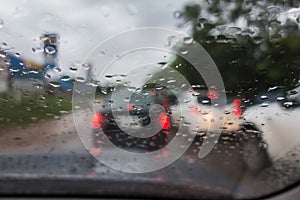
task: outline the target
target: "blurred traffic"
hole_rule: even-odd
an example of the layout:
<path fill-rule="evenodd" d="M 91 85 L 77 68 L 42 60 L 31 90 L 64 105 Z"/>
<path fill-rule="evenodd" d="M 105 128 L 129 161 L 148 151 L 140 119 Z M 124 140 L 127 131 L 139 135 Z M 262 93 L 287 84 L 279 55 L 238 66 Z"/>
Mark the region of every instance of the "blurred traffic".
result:
<path fill-rule="evenodd" d="M 0 170 L 2 176 L 67 176 L 101 180 L 149 182 L 171 185 L 181 184 L 185 187 L 208 189 L 236 197 L 247 198 L 279 191 L 299 181 L 300 140 L 299 133 L 300 104 L 299 55 L 300 47 L 299 2 L 295 1 L 225 1 L 174 2 L 168 1 L 154 2 L 91 2 L 78 1 L 71 10 L 68 2 L 8 2 L 0 7 L 0 34 L 2 39 L 0 46 Z M 133 176 L 119 172 L 101 164 L 97 158 L 103 154 L 106 143 L 118 148 L 108 148 L 109 156 L 121 156 L 118 151 L 149 154 L 161 150 L 161 155 L 155 156 L 155 162 L 170 159 L 172 152 L 164 151 L 177 138 L 184 143 L 177 148 L 187 150 L 176 162 L 165 168 L 149 174 Z M 183 32 L 185 36 L 181 42 L 173 35 L 163 39 L 161 46 L 173 46 L 176 53 L 147 48 L 112 54 L 111 49 L 124 49 L 120 46 L 97 50 L 102 41 L 116 34 L 144 26 L 149 27 L 157 26 Z M 183 58 L 189 54 L 202 69 L 213 77 L 218 77 L 211 68 L 216 65 L 225 88 L 221 88 L 206 80 L 189 61 Z M 199 153 L 211 138 L 218 138 L 207 157 L 199 158 Z M 135 44 L 139 37 L 135 35 L 124 40 L 124 44 Z M 153 39 L 161 42 L 160 34 L 141 37 L 146 41 Z M 108 58 L 114 59 L 107 67 L 98 63 Z M 203 46 L 203 52 L 192 52 L 195 44 Z M 139 166 L 145 164 L 132 161 L 132 165 Z M 207 50 L 207 63 L 202 60 Z M 194 192 L 196 197 L 205 193 Z M 125 161 L 120 167 L 128 166 Z M 190 146 L 184 145 L 186 141 Z"/>

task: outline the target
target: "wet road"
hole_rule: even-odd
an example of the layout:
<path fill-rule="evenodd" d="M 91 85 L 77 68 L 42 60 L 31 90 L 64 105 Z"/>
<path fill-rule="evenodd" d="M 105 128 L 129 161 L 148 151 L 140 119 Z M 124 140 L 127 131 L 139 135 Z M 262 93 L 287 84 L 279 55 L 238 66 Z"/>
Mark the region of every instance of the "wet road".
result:
<path fill-rule="evenodd" d="M 161 170 L 155 172 L 140 174 L 130 174 L 121 172 L 108 168 L 100 163 L 90 155 L 82 144 L 76 131 L 72 115 L 70 114 L 57 119 L 42 122 L 26 127 L 4 131 L 1 131 L 0 138 L 0 174 L 2 182 L 0 184 L 6 185 L 4 182 L 15 178 L 28 179 L 37 178 L 66 180 L 70 178 L 96 180 L 100 182 L 104 181 L 116 181 L 121 183 L 125 182 L 148 183 L 167 185 L 173 185 L 173 187 L 191 188 L 198 189 L 195 191 L 215 192 L 215 194 L 235 196 L 236 197 L 247 197 L 254 195 L 265 194 L 274 190 L 282 188 L 300 179 L 300 177 L 295 176 L 295 171 L 299 170 L 299 165 L 297 161 L 300 157 L 298 149 L 288 153 L 284 160 L 277 160 L 272 167 L 263 169 L 255 174 L 249 171 L 241 152 L 243 145 L 234 140 L 228 139 L 228 137 L 222 137 L 211 153 L 205 159 L 199 159 L 197 155 L 199 150 L 198 139 L 197 137 L 194 143 L 182 157 L 171 165 Z M 147 186 L 150 192 L 156 188 L 153 186 Z M 167 191 L 162 191 L 164 195 L 168 195 Z M 275 174 L 280 174 L 280 178 Z M 87 189 L 92 187 L 87 185 Z M 26 190 L 31 190 L 25 186 Z M 38 188 L 32 187 L 32 190 Z M 122 192 L 126 193 L 126 189 Z"/>

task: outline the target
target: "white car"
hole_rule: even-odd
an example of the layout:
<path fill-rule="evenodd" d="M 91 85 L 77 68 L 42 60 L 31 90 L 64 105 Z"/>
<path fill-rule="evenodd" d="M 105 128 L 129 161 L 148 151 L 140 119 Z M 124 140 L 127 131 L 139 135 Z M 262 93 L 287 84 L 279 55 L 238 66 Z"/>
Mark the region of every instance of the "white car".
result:
<path fill-rule="evenodd" d="M 300 86 L 292 91 L 288 91 L 288 95 L 283 101 L 283 97 L 278 99 L 278 102 L 266 103 L 249 107 L 244 113 L 243 117 L 246 122 L 250 122 L 254 124 L 258 130 L 262 132 L 262 136 L 267 145 L 267 151 L 272 160 L 276 160 L 282 156 L 294 147 L 300 143 L 300 136 L 299 138 L 300 130 L 299 122 L 300 116 L 300 109 L 298 106 L 300 102 L 300 94 L 299 96 Z"/>
<path fill-rule="evenodd" d="M 207 132 L 213 133 L 215 131 L 224 136 L 237 137 L 237 141 L 241 142 L 242 148 L 241 154 L 246 165 L 250 172 L 256 173 L 265 167 L 269 166 L 271 162 L 268 152 L 266 150 L 263 139 L 261 136 L 262 133 L 255 127 L 256 121 L 249 118 L 249 121 L 246 121 L 242 112 L 241 106 L 241 102 L 239 99 L 235 99 L 230 103 L 225 106 L 225 109 L 215 108 L 211 105 L 207 98 L 201 98 L 199 103 L 199 97 L 195 96 L 190 92 L 184 92 L 180 98 L 182 102 L 177 106 L 172 106 L 172 121 L 176 120 L 187 126 L 189 131 L 200 136 L 201 137 L 207 135 Z M 255 106 L 251 107 L 253 108 L 248 109 L 248 113 L 257 112 L 252 110 Z M 209 92 L 204 92 L 204 94 Z"/>
<path fill-rule="evenodd" d="M 232 104 L 227 104 L 224 111 L 216 107 L 211 106 L 208 98 L 203 98 L 199 104 L 199 96 L 194 96 L 192 91 L 188 91 L 183 93 L 182 93 L 179 99 L 179 105 L 173 106 L 171 107 L 172 113 L 172 121 L 182 121 L 183 125 L 189 126 L 190 131 L 194 132 L 199 134 L 219 129 L 223 132 L 232 132 L 240 129 L 240 124 L 242 123 L 242 119 L 240 117 L 242 113 L 240 106 L 240 101 L 236 99 Z M 207 92 L 203 92 L 206 94 Z"/>

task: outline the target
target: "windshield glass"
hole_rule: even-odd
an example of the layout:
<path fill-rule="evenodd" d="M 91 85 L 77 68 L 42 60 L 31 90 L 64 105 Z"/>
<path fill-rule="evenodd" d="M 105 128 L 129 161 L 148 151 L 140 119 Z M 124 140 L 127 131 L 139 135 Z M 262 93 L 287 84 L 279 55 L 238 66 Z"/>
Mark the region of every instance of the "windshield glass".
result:
<path fill-rule="evenodd" d="M 96 195 L 102 197 L 197 198 L 256 198 L 269 196 L 296 185 L 300 180 L 300 140 L 298 123 L 300 116 L 300 2 L 292 0 L 262 0 L 240 1 L 222 0 L 192 1 L 143 1 L 133 0 L 101 1 L 85 0 L 19 1 L 12 0 L 0 3 L 0 192 L 5 194 L 54 195 Z"/>

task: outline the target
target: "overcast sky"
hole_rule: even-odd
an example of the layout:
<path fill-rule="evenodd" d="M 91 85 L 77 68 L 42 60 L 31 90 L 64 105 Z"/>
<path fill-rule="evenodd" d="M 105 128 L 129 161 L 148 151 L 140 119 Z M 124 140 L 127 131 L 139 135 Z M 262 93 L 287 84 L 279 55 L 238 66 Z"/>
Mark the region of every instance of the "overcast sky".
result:
<path fill-rule="evenodd" d="M 89 51 L 99 43 L 111 36 L 130 29 L 142 27 L 162 27 L 166 28 L 177 29 L 178 22 L 173 15 L 174 11 L 180 10 L 183 6 L 182 1 L 165 0 L 163 1 L 134 1 L 130 0 L 114 1 L 107 1 L 85 0 L 78 1 L 68 0 L 61 0 L 41 1 L 37 0 L 23 1 L 11 0 L 2 2 L 0 8 L 0 19 L 3 23 L 3 28 L 0 24 L 0 43 L 6 42 L 9 47 L 13 47 L 15 52 L 19 53 L 24 57 L 40 62 L 42 61 L 40 53 L 33 53 L 32 48 L 39 47 L 40 43 L 39 38 L 42 32 L 54 32 L 59 34 L 61 39 L 59 57 L 60 65 L 66 68 L 74 62 L 79 61 L 86 57 Z"/>
<path fill-rule="evenodd" d="M 81 63 L 83 60 L 96 45 L 114 35 L 127 30 L 144 27 L 158 27 L 174 29 L 183 32 L 187 32 L 189 27 L 178 28 L 179 20 L 174 18 L 174 12 L 181 10 L 189 1 L 162 0 L 109 0 L 105 1 L 91 0 L 52 0 L 48 1 L 32 0 L 11 0 L 7 1 L 2 1 L 0 7 L 0 43 L 7 43 L 7 48 L 14 48 L 11 52 L 18 52 L 23 57 L 39 62 L 43 62 L 41 53 L 35 53 L 31 50 L 40 46 L 39 36 L 44 32 L 52 32 L 60 34 L 59 63 L 63 70 L 68 70 L 73 63 Z M 298 16 L 300 12 L 298 8 L 289 14 L 292 16 Z M 236 26 L 243 27 L 238 21 Z M 245 24 L 242 20 L 240 23 Z"/>

